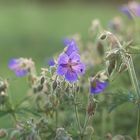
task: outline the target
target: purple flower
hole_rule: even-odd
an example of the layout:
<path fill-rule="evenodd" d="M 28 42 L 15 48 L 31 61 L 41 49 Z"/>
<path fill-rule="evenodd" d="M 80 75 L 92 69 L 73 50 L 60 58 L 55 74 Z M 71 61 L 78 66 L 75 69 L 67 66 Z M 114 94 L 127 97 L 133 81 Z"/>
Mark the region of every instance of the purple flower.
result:
<path fill-rule="evenodd" d="M 135 16 L 140 17 L 140 3 L 134 2 L 136 1 L 132 1 L 128 3 L 128 4 L 121 7 L 120 10 L 130 18 L 134 18 L 132 17 Z"/>
<path fill-rule="evenodd" d="M 76 43 L 74 39 L 68 40 L 70 39 L 66 39 L 64 40 L 64 44 L 66 47 L 65 52 L 68 56 L 72 54 L 74 52 L 78 53 L 78 51 L 79 51 Z"/>
<path fill-rule="evenodd" d="M 54 66 L 55 65 L 55 61 L 52 57 L 48 62 L 49 67 L 50 66 Z"/>
<path fill-rule="evenodd" d="M 107 88 L 108 84 L 108 82 L 106 81 L 101 81 L 97 79 L 95 79 L 93 78 L 90 83 L 90 93 L 93 94 L 98 94 L 102 92 Z"/>
<path fill-rule="evenodd" d="M 130 18 L 131 20 L 132 16 L 132 15 L 128 7 L 126 6 L 122 6 L 120 9 L 120 11 L 127 15 L 129 19 Z"/>
<path fill-rule="evenodd" d="M 20 77 L 24 76 L 28 74 L 28 72 L 31 72 L 34 68 L 34 64 L 32 60 L 31 59 L 19 58 L 18 59 L 14 58 L 15 59 L 11 59 L 9 62 L 8 67 L 15 72 L 16 76 Z"/>
<path fill-rule="evenodd" d="M 80 57 L 80 55 L 75 52 L 74 52 L 70 55 L 69 55 L 65 53 L 60 54 L 59 58 L 58 59 L 58 63 L 57 74 L 63 76 L 65 76 L 65 78 L 67 81 L 74 82 L 78 80 L 78 76 L 84 74 L 85 72 L 85 65 L 81 62 Z"/>

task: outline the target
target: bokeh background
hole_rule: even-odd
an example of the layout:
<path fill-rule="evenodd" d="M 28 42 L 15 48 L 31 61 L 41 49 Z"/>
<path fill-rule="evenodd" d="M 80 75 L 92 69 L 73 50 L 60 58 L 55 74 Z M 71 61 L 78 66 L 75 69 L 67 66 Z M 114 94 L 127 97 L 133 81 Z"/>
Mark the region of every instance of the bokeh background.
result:
<path fill-rule="evenodd" d="M 9 59 L 14 58 L 23 57 L 32 58 L 36 63 L 37 69 L 39 72 L 40 67 L 47 67 L 47 62 L 52 55 L 63 48 L 63 39 L 68 36 L 77 33 L 81 34 L 83 40 L 86 41 L 88 38 L 88 29 L 93 19 L 99 19 L 104 27 L 106 27 L 111 19 L 116 15 L 120 16 L 124 19 L 129 20 L 118 10 L 120 5 L 129 1 L 125 0 L 65 0 L 2 0 L 0 2 L 0 76 L 3 78 L 8 78 L 11 85 L 10 88 L 11 97 L 15 103 L 16 102 L 24 97 L 28 89 L 28 86 L 25 82 L 25 78 L 19 79 L 15 77 L 13 72 L 8 69 L 8 63 Z M 135 123 L 133 127 L 131 122 L 129 125 L 132 114 L 126 118 L 124 111 L 128 111 L 122 106 L 120 113 L 120 118 L 125 116 L 124 124 L 123 126 L 129 129 L 123 129 L 126 131 L 135 126 Z M 10 116 L 5 116 L 7 117 L 0 118 L 0 128 L 4 127 L 5 128 L 11 126 Z M 121 122 L 117 121 L 118 125 L 117 131 L 121 133 L 123 128 L 119 128 L 119 124 L 121 127 Z M 130 109 L 131 112 L 131 106 Z"/>

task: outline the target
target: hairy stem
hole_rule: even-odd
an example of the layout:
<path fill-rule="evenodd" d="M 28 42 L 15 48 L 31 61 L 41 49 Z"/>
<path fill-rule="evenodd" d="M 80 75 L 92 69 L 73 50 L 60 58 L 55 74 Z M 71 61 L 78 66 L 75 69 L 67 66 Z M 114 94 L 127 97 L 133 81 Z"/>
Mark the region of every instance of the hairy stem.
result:
<path fill-rule="evenodd" d="M 137 99 L 140 100 L 140 90 L 138 82 L 135 71 L 133 61 L 131 55 L 128 63 L 128 67 L 129 73 L 132 83 L 132 84 L 137 95 Z M 137 119 L 137 123 L 136 138 L 138 140 L 140 140 L 140 106 L 138 103 L 138 108 Z"/>
<path fill-rule="evenodd" d="M 74 96 L 75 100 L 74 103 L 74 107 L 76 118 L 76 119 L 80 133 L 81 133 L 81 126 L 79 116 L 77 105 L 76 98 L 75 94 Z"/>

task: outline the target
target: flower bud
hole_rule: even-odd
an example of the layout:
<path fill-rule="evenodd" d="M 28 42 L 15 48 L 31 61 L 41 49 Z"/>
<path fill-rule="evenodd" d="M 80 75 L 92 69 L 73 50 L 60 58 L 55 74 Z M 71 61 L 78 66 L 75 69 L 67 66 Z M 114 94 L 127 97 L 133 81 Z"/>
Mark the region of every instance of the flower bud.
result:
<path fill-rule="evenodd" d="M 113 59 L 109 61 L 108 64 L 107 70 L 109 77 L 111 75 L 116 66 L 116 61 L 117 60 Z"/>
<path fill-rule="evenodd" d="M 100 40 L 97 44 L 97 51 L 100 56 L 103 56 L 104 54 L 104 47 L 102 43 L 101 42 Z"/>
<path fill-rule="evenodd" d="M 107 36 L 105 35 L 107 34 L 103 34 L 99 37 L 101 40 L 105 40 Z"/>
<path fill-rule="evenodd" d="M 66 132 L 64 128 L 57 128 L 56 133 L 56 135 L 55 140 L 72 140 L 72 139 L 68 133 Z"/>
<path fill-rule="evenodd" d="M 3 90 L 0 94 L 0 105 L 6 104 L 5 103 L 6 101 L 8 96 L 6 94 Z"/>
<path fill-rule="evenodd" d="M 53 90 L 55 90 L 57 87 L 57 83 L 56 79 L 53 83 L 52 88 L 53 86 Z"/>
<path fill-rule="evenodd" d="M 7 136 L 8 135 L 6 130 L 2 129 L 0 129 L 0 138 L 3 138 Z"/>
<path fill-rule="evenodd" d="M 42 86 L 45 81 L 45 77 L 41 77 L 40 82 L 40 83 Z"/>
<path fill-rule="evenodd" d="M 107 133 L 106 136 L 107 140 L 112 140 L 112 134 L 111 133 Z"/>
<path fill-rule="evenodd" d="M 94 99 L 92 97 L 89 101 L 89 103 L 87 108 L 87 112 L 89 116 L 93 116 L 95 113 L 97 105 L 97 101 Z"/>

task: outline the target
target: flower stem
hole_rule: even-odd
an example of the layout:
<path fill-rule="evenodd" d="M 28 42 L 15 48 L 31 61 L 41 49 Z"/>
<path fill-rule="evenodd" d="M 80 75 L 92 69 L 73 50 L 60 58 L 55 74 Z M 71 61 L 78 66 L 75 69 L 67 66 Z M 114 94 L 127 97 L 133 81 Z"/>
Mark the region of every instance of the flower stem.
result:
<path fill-rule="evenodd" d="M 77 101 L 76 97 L 75 86 L 73 84 L 73 88 L 74 102 L 74 109 L 77 123 L 80 134 L 80 140 L 82 140 L 82 134 L 81 136 L 82 132 L 81 129 L 81 125 L 80 121 L 79 116 L 77 105 Z"/>
<path fill-rule="evenodd" d="M 56 123 L 55 121 L 56 125 L 56 130 L 58 126 L 58 108 L 56 108 L 55 113 L 55 119 Z"/>
<path fill-rule="evenodd" d="M 76 119 L 80 133 L 81 133 L 81 126 L 79 116 L 77 105 L 76 101 L 76 97 L 75 95 L 74 107 L 76 118 Z"/>
<path fill-rule="evenodd" d="M 132 84 L 137 95 L 137 99 L 140 100 L 140 90 L 138 82 L 135 71 L 133 61 L 131 55 L 130 58 L 128 62 L 128 69 L 132 83 Z M 138 104 L 138 111 L 137 115 L 138 114 L 137 119 L 137 123 L 136 138 L 138 140 L 140 140 L 140 104 Z"/>
<path fill-rule="evenodd" d="M 88 123 L 90 119 L 90 116 L 87 114 L 86 116 L 84 125 L 82 130 L 81 135 L 84 136 L 84 132 L 86 129 Z"/>

